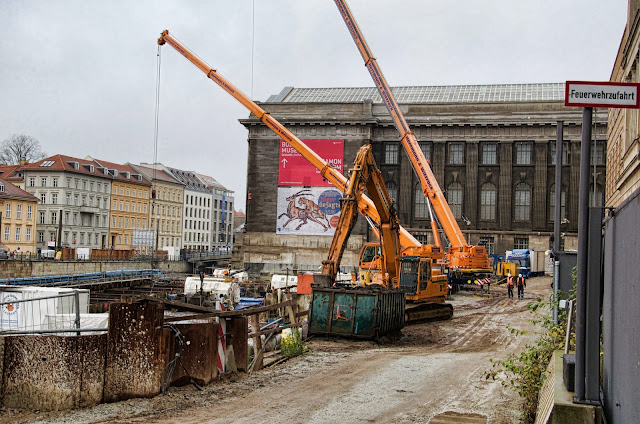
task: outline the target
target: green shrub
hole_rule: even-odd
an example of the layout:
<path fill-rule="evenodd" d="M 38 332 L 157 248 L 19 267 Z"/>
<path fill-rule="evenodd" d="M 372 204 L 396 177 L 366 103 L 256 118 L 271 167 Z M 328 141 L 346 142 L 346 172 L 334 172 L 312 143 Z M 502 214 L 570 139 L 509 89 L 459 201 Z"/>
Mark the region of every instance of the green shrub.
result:
<path fill-rule="evenodd" d="M 543 310 L 550 304 L 539 298 L 527 308 L 533 313 L 541 309 L 543 313 L 532 320 L 535 324 L 539 324 L 542 330 L 533 344 L 526 345 L 524 351 L 518 354 L 510 354 L 506 360 L 502 361 L 491 360 L 493 370 L 485 374 L 485 378 L 491 378 L 514 390 L 523 400 L 522 418 L 525 423 L 534 423 L 538 402 L 538 395 L 545 378 L 545 373 L 554 351 L 564 349 L 565 345 L 568 314 L 567 310 L 558 309 L 558 324 L 554 324 L 552 317 L 552 308 Z M 517 335 L 526 333 L 509 327 L 511 332 Z M 575 336 L 571 336 L 570 341 L 570 351 L 575 343 Z M 575 291 L 569 296 L 569 300 L 575 299 Z"/>
<path fill-rule="evenodd" d="M 293 328 L 290 336 L 283 335 L 281 339 L 281 352 L 288 358 L 299 356 L 305 353 L 306 349 L 301 337 L 299 329 Z"/>

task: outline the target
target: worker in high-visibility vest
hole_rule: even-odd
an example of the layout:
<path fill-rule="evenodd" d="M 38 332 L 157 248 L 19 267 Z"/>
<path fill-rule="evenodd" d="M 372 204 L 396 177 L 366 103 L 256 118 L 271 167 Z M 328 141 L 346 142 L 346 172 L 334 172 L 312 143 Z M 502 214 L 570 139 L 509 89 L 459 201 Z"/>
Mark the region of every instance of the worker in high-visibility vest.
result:
<path fill-rule="evenodd" d="M 518 298 L 524 298 L 524 289 L 526 286 L 526 282 L 524 276 L 521 274 L 519 274 L 516 284 L 517 284 L 517 288 Z"/>
<path fill-rule="evenodd" d="M 513 293 L 514 283 L 513 278 L 511 275 L 511 273 L 508 273 L 507 280 L 508 297 L 511 298 L 513 298 Z"/>

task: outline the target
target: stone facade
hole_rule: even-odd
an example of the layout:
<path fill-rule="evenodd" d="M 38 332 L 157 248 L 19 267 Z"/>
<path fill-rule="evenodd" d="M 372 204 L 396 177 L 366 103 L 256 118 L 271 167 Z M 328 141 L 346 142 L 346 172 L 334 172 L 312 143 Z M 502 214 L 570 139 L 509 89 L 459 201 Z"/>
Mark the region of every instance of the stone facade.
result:
<path fill-rule="evenodd" d="M 562 184 L 564 217 L 562 227 L 564 249 L 575 248 L 577 233 L 577 210 L 582 109 L 564 107 L 561 84 L 555 85 L 556 95 L 540 100 L 529 100 L 522 94 L 514 100 L 482 102 L 462 101 L 411 103 L 398 99 L 407 120 L 431 163 L 434 174 L 470 244 L 486 244 L 490 253 L 501 254 L 515 247 L 525 247 L 541 250 L 549 249 L 553 229 L 552 196 L 555 172 L 554 157 L 557 121 L 564 121 L 564 147 Z M 366 143 L 372 144 L 374 155 L 396 205 L 402 225 L 422 242 L 431 243 L 430 224 L 419 182 L 399 140 L 399 135 L 383 103 L 369 100 L 342 102 L 329 102 L 317 97 L 301 103 L 290 99 L 309 89 L 286 89 L 279 95 L 260 105 L 301 139 L 344 139 L 345 176 L 358 148 Z M 301 258 L 314 249 L 299 241 L 300 236 L 275 235 L 278 174 L 279 138 L 253 116 L 241 121 L 249 130 L 249 160 L 247 184 L 247 222 L 242 255 L 246 266 L 254 269 L 286 267 L 319 266 L 331 241 L 331 237 L 315 237 L 318 250 L 316 254 Z M 357 251 L 362 241 L 374 239 L 361 218 L 353 231 L 356 242 L 350 244 L 342 264 L 357 265 Z M 606 111 L 598 110 L 594 118 L 598 152 L 604 152 L 606 133 Z M 604 155 L 596 156 L 595 176 L 597 197 L 601 205 L 605 181 Z M 482 90 L 493 86 L 470 86 Z M 513 91 L 522 86 L 505 86 Z"/>
<path fill-rule="evenodd" d="M 640 188 L 640 110 L 634 109 L 611 108 L 609 112 L 608 132 L 607 165 L 606 206 L 619 207 L 628 198 Z M 628 20 L 613 68 L 610 82 L 640 83 L 640 74 L 638 70 L 640 63 L 640 31 L 639 27 L 640 17 L 640 2 L 634 0 L 629 2 Z"/>

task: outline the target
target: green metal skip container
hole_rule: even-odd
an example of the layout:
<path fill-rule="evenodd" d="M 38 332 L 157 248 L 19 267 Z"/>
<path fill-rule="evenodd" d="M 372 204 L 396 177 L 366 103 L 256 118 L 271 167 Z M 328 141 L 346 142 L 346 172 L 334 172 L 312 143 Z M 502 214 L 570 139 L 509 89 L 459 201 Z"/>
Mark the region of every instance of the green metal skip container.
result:
<path fill-rule="evenodd" d="M 353 289 L 319 288 L 313 287 L 309 329 L 310 334 L 363 339 L 378 339 L 383 336 L 398 332 L 405 326 L 405 293 L 401 290 L 391 290 L 369 287 Z"/>

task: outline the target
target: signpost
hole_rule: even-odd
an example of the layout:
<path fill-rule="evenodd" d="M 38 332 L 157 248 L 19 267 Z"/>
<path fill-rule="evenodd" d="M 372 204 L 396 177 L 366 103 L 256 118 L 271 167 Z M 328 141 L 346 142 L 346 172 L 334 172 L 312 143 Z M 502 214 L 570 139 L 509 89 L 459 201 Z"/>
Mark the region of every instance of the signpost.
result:
<path fill-rule="evenodd" d="M 600 315 L 599 306 L 600 302 L 599 281 L 601 277 L 599 272 L 588 273 L 590 261 L 600 261 L 600 256 L 591 258 L 588 253 L 599 251 L 595 248 L 600 243 L 592 241 L 593 246 L 589 246 L 589 164 L 591 152 L 591 138 L 592 112 L 594 107 L 609 108 L 640 108 L 640 100 L 638 96 L 640 89 L 640 84 L 635 83 L 567 81 L 565 88 L 565 106 L 583 108 L 578 208 L 578 242 L 576 300 L 576 319 L 575 394 L 574 403 L 599 404 L 599 324 L 598 319 Z M 598 239 L 601 243 L 601 235 L 598 228 Z M 591 311 L 589 305 L 598 305 Z M 561 157 L 555 159 L 561 162 Z M 558 293 L 554 293 L 556 300 Z M 556 185 L 556 191 L 560 189 Z M 556 219 L 555 225 L 559 225 Z"/>
<path fill-rule="evenodd" d="M 640 84 L 636 83 L 587 82 L 585 81 L 567 81 L 565 88 L 565 106 L 594 107 L 609 108 L 607 107 L 626 108 L 639 108 L 640 104 L 639 92 Z"/>

